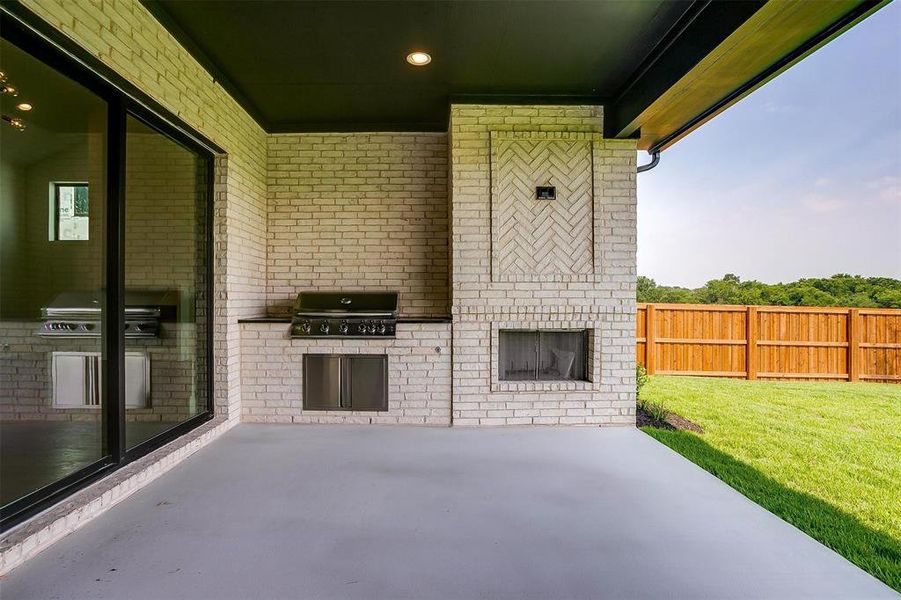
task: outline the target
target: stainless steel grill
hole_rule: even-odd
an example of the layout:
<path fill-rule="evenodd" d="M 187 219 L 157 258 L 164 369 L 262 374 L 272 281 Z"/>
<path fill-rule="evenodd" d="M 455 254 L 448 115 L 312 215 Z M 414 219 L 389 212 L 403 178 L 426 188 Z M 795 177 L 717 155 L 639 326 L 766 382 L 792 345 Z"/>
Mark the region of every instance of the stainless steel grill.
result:
<path fill-rule="evenodd" d="M 42 309 L 42 324 L 37 333 L 43 337 L 98 337 L 102 334 L 101 321 L 103 299 L 102 292 L 65 292 L 56 296 L 52 302 Z M 177 293 L 170 291 L 125 291 L 125 338 L 149 338 L 160 337 L 160 321 L 166 316 L 173 315 L 177 304 Z"/>
<path fill-rule="evenodd" d="M 397 292 L 301 292 L 295 302 L 290 336 L 297 338 L 390 338 L 395 336 L 397 317 L 398 296 Z"/>

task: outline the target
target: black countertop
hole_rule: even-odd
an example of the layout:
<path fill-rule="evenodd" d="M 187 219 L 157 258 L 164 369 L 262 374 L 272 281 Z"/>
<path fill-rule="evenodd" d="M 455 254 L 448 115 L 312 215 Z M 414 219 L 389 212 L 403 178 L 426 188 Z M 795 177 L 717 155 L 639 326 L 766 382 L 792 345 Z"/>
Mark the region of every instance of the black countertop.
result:
<path fill-rule="evenodd" d="M 402 317 L 398 318 L 398 324 L 419 324 L 442 323 L 451 323 L 452 319 L 449 315 L 442 317 Z M 251 317 L 249 318 L 238 319 L 238 323 L 246 324 L 259 323 L 278 323 L 289 324 L 291 321 L 291 317 Z"/>
<path fill-rule="evenodd" d="M 247 318 L 238 319 L 238 323 L 283 323 L 287 324 L 291 322 L 291 317 L 251 317 Z"/>
<path fill-rule="evenodd" d="M 453 319 L 449 316 L 445 316 L 441 317 L 402 317 L 398 318 L 398 323 L 405 324 L 451 323 Z"/>

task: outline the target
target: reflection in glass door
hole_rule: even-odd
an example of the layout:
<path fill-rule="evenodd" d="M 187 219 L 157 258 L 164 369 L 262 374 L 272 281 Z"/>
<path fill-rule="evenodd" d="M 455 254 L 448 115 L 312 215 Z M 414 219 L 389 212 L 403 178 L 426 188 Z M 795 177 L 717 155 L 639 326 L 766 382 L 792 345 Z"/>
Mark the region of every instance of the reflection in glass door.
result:
<path fill-rule="evenodd" d="M 0 456 L 0 505 L 4 506 L 47 487 L 100 461 L 108 452 L 104 443 L 101 375 L 104 356 L 102 332 L 106 262 L 105 253 L 107 102 L 4 39 L 0 41 L 0 68 L 7 90 L 0 95 L 3 120 L 0 124 Z"/>
<path fill-rule="evenodd" d="M 207 410 L 207 272 L 207 210 L 209 160 L 170 139 L 129 114 L 126 129 L 125 206 L 125 329 L 126 447 L 131 448 Z"/>
<path fill-rule="evenodd" d="M 211 417 L 210 273 L 211 160 L 216 147 L 171 116 L 167 122 L 156 116 L 162 108 L 142 105 L 31 31 L 4 16 L 0 42 L 0 272 L 0 528 L 5 529 Z"/>

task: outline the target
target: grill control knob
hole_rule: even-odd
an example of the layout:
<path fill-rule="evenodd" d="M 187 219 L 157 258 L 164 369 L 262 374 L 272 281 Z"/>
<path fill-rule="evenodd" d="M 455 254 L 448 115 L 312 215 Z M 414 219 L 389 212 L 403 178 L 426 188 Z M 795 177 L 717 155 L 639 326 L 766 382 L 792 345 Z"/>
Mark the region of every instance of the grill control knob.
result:
<path fill-rule="evenodd" d="M 348 325 L 346 321 L 342 321 L 339 326 L 339 333 L 343 334 L 347 334 L 348 332 Z"/>
<path fill-rule="evenodd" d="M 322 334 L 328 334 L 329 330 L 329 326 L 328 322 L 323 322 L 322 324 L 321 322 L 319 329 Z"/>
<path fill-rule="evenodd" d="M 381 334 L 385 334 L 386 330 L 386 326 L 383 322 L 379 322 L 378 327 L 378 333 Z"/>
<path fill-rule="evenodd" d="M 366 322 L 361 322 L 358 326 L 358 332 L 361 334 L 365 334 L 367 331 L 367 327 L 365 323 Z"/>
<path fill-rule="evenodd" d="M 301 333 L 306 334 L 310 333 L 310 329 L 311 329 L 309 321 L 302 321 L 299 326 L 299 329 Z"/>

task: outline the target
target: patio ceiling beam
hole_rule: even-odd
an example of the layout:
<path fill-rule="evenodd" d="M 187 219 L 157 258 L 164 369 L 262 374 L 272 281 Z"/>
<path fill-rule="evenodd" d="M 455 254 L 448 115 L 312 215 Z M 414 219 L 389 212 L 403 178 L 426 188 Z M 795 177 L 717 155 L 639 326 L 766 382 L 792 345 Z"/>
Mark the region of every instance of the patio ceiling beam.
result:
<path fill-rule="evenodd" d="M 709 0 L 697 0 L 691 4 L 680 19 L 659 42 L 606 108 L 605 113 L 605 137 L 631 137 L 640 129 L 639 117 L 666 91 L 672 87 L 724 41 L 740 26 L 766 4 L 766 0 L 746 0 L 738 2 L 720 2 Z"/>
<path fill-rule="evenodd" d="M 749 4 L 712 2 L 690 9 L 673 29 L 674 33 L 665 47 L 654 53 L 605 110 L 606 134 L 610 137 L 638 137 L 640 150 L 663 150 L 885 5 L 889 0 L 831 0 L 820 2 L 807 2 L 803 0 L 781 0 L 763 3 L 740 23 L 733 21 L 727 28 L 732 32 L 703 57 L 699 55 L 713 38 L 708 37 L 716 26 L 705 19 L 729 18 L 723 11 L 749 9 Z M 686 41 L 688 49 L 681 48 L 680 41 Z M 732 12 L 731 18 L 740 19 L 741 15 Z M 683 67 L 692 62 L 688 71 Z M 694 27 L 702 28 L 692 33 Z"/>

